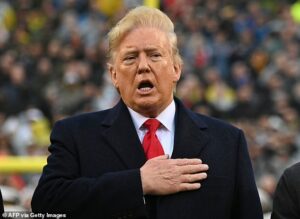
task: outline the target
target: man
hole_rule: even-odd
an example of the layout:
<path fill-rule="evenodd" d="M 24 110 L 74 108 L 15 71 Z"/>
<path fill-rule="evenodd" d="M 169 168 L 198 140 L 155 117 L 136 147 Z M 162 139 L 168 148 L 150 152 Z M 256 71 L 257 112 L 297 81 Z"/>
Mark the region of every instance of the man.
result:
<path fill-rule="evenodd" d="M 66 119 L 56 123 L 51 136 L 50 156 L 32 200 L 32 209 L 37 212 L 50 212 L 65 213 L 72 218 L 106 218 L 197 219 L 213 218 L 218 219 L 262 219 L 262 212 L 243 133 L 239 129 L 217 120 L 193 113 L 184 107 L 180 101 L 172 95 L 181 74 L 182 63 L 178 52 L 173 23 L 165 14 L 158 10 L 145 7 L 137 7 L 128 13 L 109 33 L 109 62 L 108 66 L 112 81 L 122 98 L 114 108 L 100 112 L 91 113 Z"/>
<path fill-rule="evenodd" d="M 300 219 L 300 162 L 299 162 L 286 169 L 281 177 L 279 181 L 274 195 L 273 206 L 273 211 L 270 219 Z"/>

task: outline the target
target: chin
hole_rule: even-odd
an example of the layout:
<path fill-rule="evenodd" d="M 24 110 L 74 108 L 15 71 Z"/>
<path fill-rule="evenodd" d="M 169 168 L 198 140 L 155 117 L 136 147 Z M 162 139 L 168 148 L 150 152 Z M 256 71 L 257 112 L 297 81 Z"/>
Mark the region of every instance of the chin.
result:
<path fill-rule="evenodd" d="M 156 99 L 156 101 L 152 100 L 153 101 L 147 100 L 140 102 L 136 105 L 136 111 L 145 116 L 150 117 L 157 117 L 160 112 L 162 107 Z"/>
<path fill-rule="evenodd" d="M 140 107 L 141 108 L 150 108 L 148 107 L 152 108 L 154 107 L 154 108 L 158 107 L 159 100 L 158 98 L 148 97 L 143 97 L 145 98 L 140 98 L 140 99 L 136 101 L 136 105 Z"/>

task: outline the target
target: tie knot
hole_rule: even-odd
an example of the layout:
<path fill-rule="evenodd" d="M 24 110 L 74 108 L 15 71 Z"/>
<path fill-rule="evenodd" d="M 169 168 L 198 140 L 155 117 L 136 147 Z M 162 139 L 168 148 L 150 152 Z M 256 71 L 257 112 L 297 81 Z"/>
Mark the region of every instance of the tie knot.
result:
<path fill-rule="evenodd" d="M 160 125 L 160 122 L 156 119 L 148 119 L 148 120 L 144 122 L 144 126 L 151 132 L 156 132 L 156 131 Z"/>

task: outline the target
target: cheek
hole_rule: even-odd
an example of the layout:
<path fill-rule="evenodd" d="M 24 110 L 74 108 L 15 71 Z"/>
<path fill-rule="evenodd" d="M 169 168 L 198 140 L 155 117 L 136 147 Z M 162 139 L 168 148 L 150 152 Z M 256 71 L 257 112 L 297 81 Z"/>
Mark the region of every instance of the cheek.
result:
<path fill-rule="evenodd" d="M 167 67 L 162 68 L 161 74 L 163 75 L 161 77 L 162 83 L 166 84 L 167 83 L 172 84 L 178 81 L 178 76 L 173 68 L 170 68 L 169 66 Z"/>
<path fill-rule="evenodd" d="M 162 77 L 161 76 L 159 83 L 158 81 L 159 85 L 159 87 L 158 85 L 160 92 L 168 93 L 172 91 L 174 87 L 173 77 L 172 79 L 169 75 L 168 77 L 166 76 Z"/>
<path fill-rule="evenodd" d="M 173 82 L 176 83 L 179 81 L 180 77 L 180 75 L 178 74 L 175 73 L 177 72 L 174 72 L 173 77 Z"/>
<path fill-rule="evenodd" d="M 119 71 L 118 72 L 117 76 L 117 80 L 119 87 L 119 88 L 123 90 L 123 92 L 127 92 L 133 87 L 134 81 L 134 74 L 129 73 L 132 71 L 127 71 L 121 70 Z"/>

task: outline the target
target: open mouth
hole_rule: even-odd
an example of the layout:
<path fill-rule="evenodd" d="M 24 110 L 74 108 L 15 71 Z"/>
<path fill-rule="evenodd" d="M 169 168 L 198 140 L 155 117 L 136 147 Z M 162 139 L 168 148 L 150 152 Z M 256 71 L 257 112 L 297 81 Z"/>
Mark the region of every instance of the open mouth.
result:
<path fill-rule="evenodd" d="M 149 81 L 143 81 L 139 84 L 138 89 L 139 91 L 144 92 L 148 92 L 154 87 L 152 83 Z"/>

